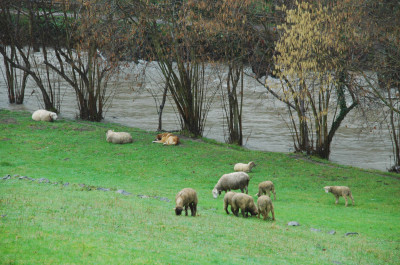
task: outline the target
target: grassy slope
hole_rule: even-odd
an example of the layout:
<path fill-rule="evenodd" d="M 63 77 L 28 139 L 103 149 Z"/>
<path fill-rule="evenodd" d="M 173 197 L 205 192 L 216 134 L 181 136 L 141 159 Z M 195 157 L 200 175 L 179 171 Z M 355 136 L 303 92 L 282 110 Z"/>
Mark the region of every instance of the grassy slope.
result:
<path fill-rule="evenodd" d="M 251 151 L 207 141 L 182 140 L 183 145 L 167 147 L 150 143 L 156 134 L 112 124 L 101 124 L 60 120 L 54 123 L 39 123 L 31 121 L 29 113 L 0 110 L 0 176 L 17 174 L 37 178 L 47 178 L 53 182 L 70 182 L 69 186 L 49 184 L 15 179 L 0 181 L 0 263 L 32 264 L 77 263 L 93 264 L 172 263 L 213 263 L 228 264 L 277 263 L 324 264 L 338 263 L 349 264 L 372 264 L 397 263 L 400 257 L 400 181 L 392 175 L 376 171 L 368 171 L 325 163 L 314 163 L 285 154 Z M 277 189 L 277 199 L 274 203 L 277 222 L 251 218 L 246 219 L 225 214 L 223 210 L 223 195 L 216 200 L 212 199 L 211 190 L 221 175 L 232 171 L 234 163 L 252 161 L 258 164 L 251 174 L 249 190 L 250 195 L 256 194 L 258 182 L 272 179 Z M 198 217 L 176 217 L 173 210 L 175 194 L 184 187 L 191 187 L 197 190 L 199 198 Z M 351 187 L 357 206 L 345 208 L 343 197 L 336 207 L 332 194 L 325 194 L 322 188 L 327 185 L 347 185 Z M 110 128 L 130 132 L 135 140 L 133 144 L 113 145 L 105 142 L 105 131 Z M 79 187 L 79 183 L 115 189 L 110 192 L 97 191 Z M 151 198 L 138 198 L 137 194 L 168 197 L 171 203 Z M 301 227 L 287 227 L 286 223 L 293 220 L 300 222 Z M 116 189 L 123 189 L 134 194 L 128 197 L 117 193 Z M 358 232 L 360 236 L 344 237 L 345 232 Z M 322 229 L 323 233 L 311 232 L 310 228 Z M 337 231 L 336 235 L 326 234 L 333 229 Z"/>

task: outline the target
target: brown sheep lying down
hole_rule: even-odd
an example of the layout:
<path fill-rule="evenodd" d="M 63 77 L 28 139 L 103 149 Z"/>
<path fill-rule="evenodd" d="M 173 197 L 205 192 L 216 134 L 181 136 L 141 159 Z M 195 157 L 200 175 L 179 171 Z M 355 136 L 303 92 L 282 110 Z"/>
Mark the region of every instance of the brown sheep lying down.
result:
<path fill-rule="evenodd" d="M 262 214 L 263 218 L 263 220 L 266 220 L 270 211 L 272 214 L 272 220 L 275 220 L 274 209 L 271 198 L 269 196 L 263 195 L 259 197 L 257 201 L 258 211 L 258 218 L 260 218 L 260 214 Z"/>
<path fill-rule="evenodd" d="M 353 207 L 355 203 L 353 198 L 352 195 L 350 188 L 349 188 L 346 186 L 327 186 L 325 187 L 324 188 L 325 192 L 328 193 L 330 192 L 335 196 L 336 200 L 335 204 L 338 204 L 340 195 L 341 196 L 343 196 L 345 200 L 345 207 L 347 207 L 348 203 L 347 195 L 348 196 L 350 197 L 352 201 L 352 203 Z"/>
<path fill-rule="evenodd" d="M 176 215 L 181 215 L 184 206 L 185 210 L 185 215 L 188 216 L 188 207 L 190 207 L 191 213 L 192 216 L 196 216 L 197 206 L 198 201 L 197 194 L 195 190 L 191 188 L 183 188 L 176 196 L 176 204 L 175 211 Z"/>
<path fill-rule="evenodd" d="M 259 192 L 255 195 L 259 197 L 265 194 L 269 196 L 270 196 L 270 194 L 271 190 L 274 195 L 274 200 L 276 200 L 276 194 L 275 190 L 274 185 L 271 181 L 263 181 L 265 182 L 261 182 L 258 186 L 259 190 Z"/>
<path fill-rule="evenodd" d="M 249 212 L 252 216 L 258 215 L 258 211 L 254 203 L 254 201 L 252 197 L 246 194 L 242 193 L 236 193 L 232 198 L 232 211 L 237 217 L 240 208 L 243 217 L 247 217 Z"/>
<path fill-rule="evenodd" d="M 229 192 L 227 192 L 224 197 L 224 210 L 225 210 L 228 215 L 229 213 L 228 208 L 229 204 L 231 206 L 231 210 L 233 213 L 232 206 L 232 200 L 233 196 L 237 193 L 231 191 Z"/>

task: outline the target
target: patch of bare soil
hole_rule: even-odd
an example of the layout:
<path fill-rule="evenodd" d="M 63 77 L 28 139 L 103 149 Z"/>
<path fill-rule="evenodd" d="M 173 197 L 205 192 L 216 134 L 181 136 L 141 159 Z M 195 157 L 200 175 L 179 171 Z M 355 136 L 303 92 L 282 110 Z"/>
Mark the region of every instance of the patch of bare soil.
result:
<path fill-rule="evenodd" d="M 3 124 L 16 124 L 18 123 L 16 119 L 12 118 L 2 118 L 4 119 L 0 119 L 0 123 Z"/>

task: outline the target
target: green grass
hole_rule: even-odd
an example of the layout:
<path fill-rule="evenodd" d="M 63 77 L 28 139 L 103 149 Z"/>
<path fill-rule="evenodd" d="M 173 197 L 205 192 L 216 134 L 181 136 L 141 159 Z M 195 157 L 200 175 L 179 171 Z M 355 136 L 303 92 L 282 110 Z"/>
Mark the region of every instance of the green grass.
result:
<path fill-rule="evenodd" d="M 0 181 L 0 264 L 233 264 L 398 264 L 400 257 L 400 179 L 395 175 L 378 171 L 367 171 L 287 154 L 252 151 L 217 143 L 206 139 L 196 140 L 183 139 L 180 146 L 164 146 L 151 143 L 156 133 L 111 124 L 59 120 L 53 123 L 33 122 L 29 113 L 0 110 L 0 178 L 8 174 L 50 179 L 51 184 L 13 178 Z M 255 161 L 257 166 L 250 175 L 249 194 L 255 195 L 259 181 L 270 180 L 274 182 L 278 197 L 274 202 L 276 222 L 253 218 L 245 218 L 228 215 L 223 211 L 223 195 L 216 199 L 212 198 L 211 190 L 222 174 L 232 172 L 234 163 Z M 197 218 L 174 215 L 175 194 L 184 187 L 191 187 L 197 190 L 199 201 Z M 322 188 L 327 185 L 345 185 L 350 186 L 357 205 L 345 208 L 343 197 L 336 206 L 333 195 L 325 193 Z M 105 141 L 106 129 L 129 131 L 135 142 L 125 145 L 113 145 Z M 302 226 L 289 228 L 286 224 L 290 221 L 298 221 Z M 129 196 L 116 193 L 119 188 L 133 194 Z M 345 232 L 358 232 L 359 236 L 345 237 Z M 169 198 L 171 203 L 150 197 L 157 196 Z M 111 188 L 110 192 L 98 191 L 95 187 Z M 321 229 L 321 233 L 310 231 L 310 228 Z M 336 230 L 336 235 L 327 234 L 331 230 Z M 138 194 L 151 196 L 141 199 Z"/>

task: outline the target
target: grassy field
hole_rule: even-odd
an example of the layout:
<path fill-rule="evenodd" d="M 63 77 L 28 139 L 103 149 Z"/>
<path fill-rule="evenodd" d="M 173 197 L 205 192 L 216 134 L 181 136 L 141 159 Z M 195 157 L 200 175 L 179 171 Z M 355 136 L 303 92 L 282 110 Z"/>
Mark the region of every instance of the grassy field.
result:
<path fill-rule="evenodd" d="M 218 143 L 205 139 L 195 140 L 183 139 L 181 146 L 164 146 L 151 143 L 156 133 L 111 124 L 59 120 L 53 123 L 33 122 L 30 113 L 0 110 L 0 177 L 11 175 L 10 179 L 0 179 L 0 264 L 239 264 L 400 264 L 400 181 L 397 175 L 376 171 L 367 171 L 290 154 L 253 151 Z M 278 198 L 274 202 L 276 221 L 237 217 L 223 212 L 223 194 L 217 199 L 212 198 L 211 190 L 222 174 L 232 172 L 234 163 L 253 161 L 258 165 L 250 175 L 249 195 L 256 195 L 258 183 L 265 180 L 274 181 Z M 199 200 L 197 217 L 176 216 L 173 211 L 175 194 L 185 186 L 197 190 Z M 343 197 L 336 206 L 333 194 L 326 194 L 322 188 L 327 185 L 348 185 L 352 190 L 356 205 L 345 208 Z M 135 142 L 125 145 L 113 145 L 105 141 L 106 129 L 129 131 Z M 287 226 L 288 221 L 297 221 L 302 225 L 295 227 Z M 358 232 L 356 236 L 344 236 L 348 232 Z M 115 192 L 121 189 L 131 194 L 126 195 Z M 19 179 L 19 175 L 34 179 Z M 327 234 L 334 229 L 336 234 Z"/>

